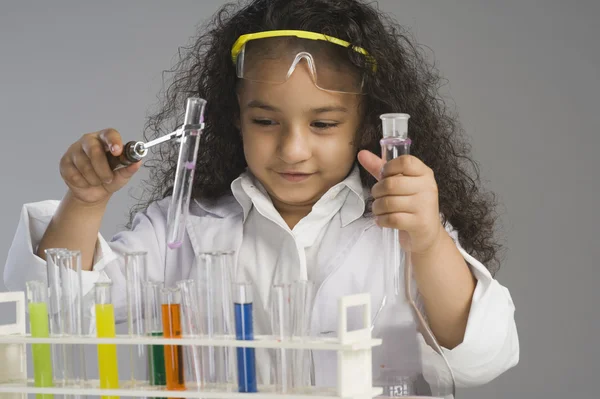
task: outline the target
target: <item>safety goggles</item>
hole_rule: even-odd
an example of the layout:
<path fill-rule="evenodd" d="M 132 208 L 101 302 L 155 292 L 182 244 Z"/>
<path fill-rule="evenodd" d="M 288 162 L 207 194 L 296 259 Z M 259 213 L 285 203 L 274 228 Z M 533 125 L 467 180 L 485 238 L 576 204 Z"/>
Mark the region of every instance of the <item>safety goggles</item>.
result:
<path fill-rule="evenodd" d="M 240 36 L 233 46 L 231 52 L 232 60 L 236 67 L 238 78 L 261 83 L 281 84 L 287 81 L 300 63 L 304 60 L 315 84 L 319 89 L 337 93 L 364 94 L 364 70 L 350 62 L 349 55 L 349 48 L 356 54 L 375 71 L 376 67 L 374 59 L 362 48 L 354 46 L 347 42 L 330 36 L 313 32 L 293 30 L 281 30 L 247 34 Z"/>

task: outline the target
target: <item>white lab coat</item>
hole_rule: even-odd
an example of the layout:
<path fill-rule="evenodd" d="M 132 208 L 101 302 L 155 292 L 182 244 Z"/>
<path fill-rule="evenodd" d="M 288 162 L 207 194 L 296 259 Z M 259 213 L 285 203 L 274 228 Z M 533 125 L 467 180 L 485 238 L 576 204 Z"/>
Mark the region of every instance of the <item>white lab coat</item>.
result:
<path fill-rule="evenodd" d="M 124 270 L 117 253 L 121 251 L 148 251 L 148 279 L 173 285 L 179 280 L 188 276 L 198 253 L 218 250 L 239 250 L 242 242 L 243 220 L 243 209 L 233 196 L 229 196 L 217 203 L 193 202 L 186 227 L 186 240 L 178 251 L 166 250 L 166 218 L 169 199 L 158 201 L 136 216 L 132 231 L 119 232 L 109 243 L 100 234 L 97 243 L 93 270 L 83 274 L 83 292 L 90 301 L 94 282 L 111 279 L 113 283 L 113 299 L 117 322 L 126 320 L 126 303 Z M 519 344 L 514 318 L 514 307 L 509 291 L 493 278 L 485 267 L 460 247 L 456 233 L 449 228 L 450 233 L 478 281 L 473 297 L 464 341 L 452 350 L 442 348 L 453 370 L 457 386 L 462 387 L 474 386 L 486 383 L 518 363 L 519 355 Z M 314 303 L 311 333 L 317 335 L 327 331 L 337 331 L 338 297 L 345 295 L 366 292 L 371 293 L 372 313 L 374 315 L 382 298 L 383 286 L 381 276 L 381 251 L 373 250 L 381 246 L 381 230 L 370 218 L 362 217 L 347 225 L 339 236 L 338 253 L 327 267 L 326 275 L 317 291 Z M 5 286 L 10 290 L 24 290 L 26 281 L 45 278 L 46 263 L 34 254 L 57 206 L 59 201 L 44 201 L 24 205 L 13 243 L 9 251 L 4 273 Z M 326 385 L 335 384 L 334 358 L 316 363 L 315 375 Z"/>

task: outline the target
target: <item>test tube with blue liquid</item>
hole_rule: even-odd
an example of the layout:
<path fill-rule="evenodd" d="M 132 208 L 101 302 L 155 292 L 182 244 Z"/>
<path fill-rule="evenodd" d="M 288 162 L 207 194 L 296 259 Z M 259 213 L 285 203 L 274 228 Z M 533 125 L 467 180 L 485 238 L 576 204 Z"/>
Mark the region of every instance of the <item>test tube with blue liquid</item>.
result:
<path fill-rule="evenodd" d="M 254 340 L 253 321 L 252 286 L 248 283 L 234 283 L 234 309 L 236 340 Z M 250 393 L 257 392 L 257 384 L 256 371 L 255 352 L 254 348 L 239 347 L 237 350 L 237 368 L 239 392 Z"/>

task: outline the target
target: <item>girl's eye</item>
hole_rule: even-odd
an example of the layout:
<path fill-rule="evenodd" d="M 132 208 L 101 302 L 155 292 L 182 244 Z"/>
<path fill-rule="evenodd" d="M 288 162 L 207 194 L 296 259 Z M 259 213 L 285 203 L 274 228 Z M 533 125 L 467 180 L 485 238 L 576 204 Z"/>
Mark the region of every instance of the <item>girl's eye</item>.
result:
<path fill-rule="evenodd" d="M 251 121 L 255 124 L 262 126 L 271 126 L 276 124 L 276 122 L 272 120 L 268 119 L 254 119 Z"/>
<path fill-rule="evenodd" d="M 326 122 L 316 121 L 318 122 L 313 122 L 311 125 L 316 128 L 319 129 L 323 130 L 337 127 L 339 124 L 340 123 L 332 122 Z"/>

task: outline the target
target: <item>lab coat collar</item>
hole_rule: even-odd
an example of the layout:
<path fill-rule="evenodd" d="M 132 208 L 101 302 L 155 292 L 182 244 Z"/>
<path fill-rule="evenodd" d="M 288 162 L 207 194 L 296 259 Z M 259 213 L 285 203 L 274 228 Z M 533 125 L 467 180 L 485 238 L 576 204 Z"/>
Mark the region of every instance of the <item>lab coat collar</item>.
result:
<path fill-rule="evenodd" d="M 222 218 L 235 216 L 243 212 L 243 220 L 245 221 L 252 206 L 252 199 L 247 195 L 242 187 L 242 182 L 249 186 L 254 186 L 263 194 L 268 197 L 268 194 L 260 182 L 253 176 L 248 169 L 237 178 L 231 184 L 231 188 L 233 195 L 228 195 L 216 200 L 212 199 L 194 199 L 194 203 L 199 209 L 199 213 L 207 213 Z M 342 181 L 328 190 L 324 195 L 321 200 L 327 200 L 332 196 L 328 193 L 337 193 L 346 186 L 350 191 L 343 206 L 340 211 L 342 226 L 344 227 L 362 216 L 365 210 L 366 200 L 369 195 L 368 189 L 362 186 L 359 169 L 357 165 L 355 165 L 349 175 Z M 198 210 L 192 210 L 192 213 L 198 213 Z"/>
<path fill-rule="evenodd" d="M 368 190 L 363 187 L 361 182 L 359 168 L 355 165 L 349 174 L 344 180 L 330 188 L 319 200 L 316 204 L 333 200 L 344 188 L 348 188 L 349 192 L 340 211 L 341 222 L 343 227 L 358 219 L 364 214 L 365 208 L 365 202 L 368 195 Z M 244 215 L 243 220 L 245 221 L 253 205 L 251 196 L 247 193 L 260 196 L 271 201 L 265 188 L 249 170 L 247 170 L 231 183 L 231 188 L 232 192 L 238 203 L 242 207 Z"/>
<path fill-rule="evenodd" d="M 341 210 L 341 216 L 342 226 L 344 227 L 364 215 L 366 208 L 366 202 L 370 195 L 370 190 L 362 185 L 362 181 L 360 177 L 360 169 L 356 164 L 349 175 L 341 184 L 345 184 L 350 189 L 351 193 L 347 198 L 345 203 Z"/>

